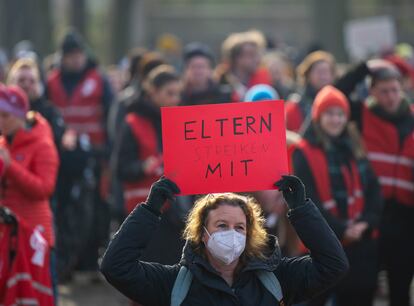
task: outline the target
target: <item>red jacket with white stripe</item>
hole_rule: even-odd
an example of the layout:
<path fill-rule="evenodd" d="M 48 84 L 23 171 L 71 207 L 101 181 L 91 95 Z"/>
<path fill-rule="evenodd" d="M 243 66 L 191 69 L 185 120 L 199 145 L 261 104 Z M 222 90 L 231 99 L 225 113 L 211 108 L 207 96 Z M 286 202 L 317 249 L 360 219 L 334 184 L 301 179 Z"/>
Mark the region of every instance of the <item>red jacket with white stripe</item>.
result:
<path fill-rule="evenodd" d="M 54 301 L 50 268 L 50 246 L 39 231 L 30 227 L 23 221 L 18 219 L 17 224 L 17 234 L 15 235 L 12 228 L 15 225 L 7 224 L 0 224 L 0 303 L 5 306 L 18 305 L 31 305 L 54 306 Z M 10 253 L 13 249 L 15 254 L 10 262 Z"/>
<path fill-rule="evenodd" d="M 368 153 L 368 157 L 380 182 L 383 194 L 386 199 L 395 199 L 400 203 L 414 208 L 414 130 L 410 133 L 400 142 L 397 128 L 392 124 L 376 115 L 365 106 L 363 106 L 362 113 L 363 126 L 362 130 L 362 134 Z"/>
<path fill-rule="evenodd" d="M 52 72 L 47 82 L 49 98 L 61 113 L 68 128 L 74 130 L 79 134 L 85 134 L 89 136 L 92 145 L 97 146 L 102 146 L 105 142 L 105 130 L 103 125 L 104 107 L 102 103 L 103 95 L 103 79 L 95 67 L 87 72 L 76 87 L 71 96 L 68 96 L 62 82 L 62 76 L 60 70 L 56 70 Z"/>
<path fill-rule="evenodd" d="M 321 148 L 312 145 L 304 139 L 299 142 L 296 148 L 302 151 L 308 163 L 315 180 L 317 192 L 323 208 L 328 211 L 334 216 L 338 218 L 339 216 L 337 204 L 334 198 L 333 198 L 327 158 L 325 153 Z M 356 221 L 361 215 L 364 208 L 364 204 L 363 189 L 360 176 L 356 162 L 353 159 L 350 163 L 350 169 L 344 166 L 340 168 L 347 192 L 348 198 L 347 204 L 348 221 Z"/>
<path fill-rule="evenodd" d="M 126 122 L 130 127 L 136 142 L 137 142 L 139 149 L 139 154 L 136 159 L 143 161 L 152 156 L 159 156 L 158 144 L 156 132 L 151 121 L 140 115 L 133 113 L 129 113 L 126 118 Z M 145 201 L 149 193 L 152 183 L 158 180 L 159 176 L 155 175 L 149 175 L 135 182 L 124 182 L 124 196 L 127 212 L 130 213 L 138 203 L 141 203 Z"/>

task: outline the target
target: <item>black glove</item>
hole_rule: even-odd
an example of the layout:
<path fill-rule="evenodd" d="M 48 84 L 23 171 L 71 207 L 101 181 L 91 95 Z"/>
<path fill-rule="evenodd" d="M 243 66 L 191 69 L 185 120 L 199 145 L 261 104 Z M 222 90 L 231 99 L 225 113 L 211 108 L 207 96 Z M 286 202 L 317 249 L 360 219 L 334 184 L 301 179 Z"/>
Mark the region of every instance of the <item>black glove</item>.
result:
<path fill-rule="evenodd" d="M 160 212 L 162 207 L 167 199 L 174 201 L 175 199 L 175 195 L 181 191 L 176 184 L 172 181 L 162 176 L 160 179 L 152 184 L 150 192 L 147 198 L 146 203 L 151 209 L 157 212 Z"/>
<path fill-rule="evenodd" d="M 294 209 L 302 205 L 304 205 L 306 200 L 305 187 L 302 181 L 298 177 L 291 175 L 283 175 L 281 180 L 280 180 L 274 184 L 283 194 L 284 198 L 288 205 L 290 209 Z"/>

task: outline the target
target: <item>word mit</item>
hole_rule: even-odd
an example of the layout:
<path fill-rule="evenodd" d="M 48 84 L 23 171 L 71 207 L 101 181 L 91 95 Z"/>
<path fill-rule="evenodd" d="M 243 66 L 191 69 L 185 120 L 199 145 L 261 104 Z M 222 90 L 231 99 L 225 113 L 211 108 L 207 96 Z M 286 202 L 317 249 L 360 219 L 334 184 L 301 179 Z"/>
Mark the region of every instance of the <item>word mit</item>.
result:
<path fill-rule="evenodd" d="M 231 162 L 227 163 L 220 162 L 214 165 L 208 164 L 207 167 L 205 175 L 206 180 L 209 176 L 216 174 L 222 179 L 224 170 L 228 171 L 227 172 L 231 177 L 235 175 L 234 170 L 235 172 L 235 165 L 234 161 L 229 161 Z M 251 163 L 255 160 L 251 159 L 244 159 L 246 160 L 242 160 L 238 161 L 243 165 L 239 165 L 239 167 L 241 166 L 242 167 L 244 171 L 243 171 L 245 176 L 248 176 L 249 172 L 249 163 Z"/>

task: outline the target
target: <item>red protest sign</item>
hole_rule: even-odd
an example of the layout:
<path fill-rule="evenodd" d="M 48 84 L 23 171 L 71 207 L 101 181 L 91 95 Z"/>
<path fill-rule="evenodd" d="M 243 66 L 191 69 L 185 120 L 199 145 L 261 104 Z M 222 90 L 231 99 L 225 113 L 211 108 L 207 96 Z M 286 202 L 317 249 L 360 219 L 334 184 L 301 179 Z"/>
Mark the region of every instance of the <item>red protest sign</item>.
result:
<path fill-rule="evenodd" d="M 218 104 L 210 105 L 172 107 L 162 108 L 162 124 L 164 167 L 165 175 L 177 183 L 181 190 L 181 194 L 201 194 L 217 192 L 243 192 L 274 189 L 273 184 L 284 174 L 288 173 L 288 168 L 283 101 L 268 101 L 264 102 Z"/>

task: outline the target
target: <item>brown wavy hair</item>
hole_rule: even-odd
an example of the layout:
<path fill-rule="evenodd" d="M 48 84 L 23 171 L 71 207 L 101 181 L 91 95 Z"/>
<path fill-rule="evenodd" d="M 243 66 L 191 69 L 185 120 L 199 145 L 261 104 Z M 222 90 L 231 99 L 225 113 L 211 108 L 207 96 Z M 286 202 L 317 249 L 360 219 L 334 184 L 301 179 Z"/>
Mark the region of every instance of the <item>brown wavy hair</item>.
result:
<path fill-rule="evenodd" d="M 222 205 L 228 205 L 240 207 L 246 216 L 246 245 L 245 250 L 242 256 L 249 258 L 265 258 L 264 254 L 266 247 L 268 238 L 264 226 L 264 219 L 261 208 L 254 198 L 240 195 L 233 193 L 221 193 L 217 194 L 209 194 L 197 200 L 193 208 L 189 214 L 186 224 L 183 236 L 193 247 L 196 252 L 202 254 L 204 248 L 204 244 L 202 240 L 204 228 L 207 224 L 208 213 Z"/>

